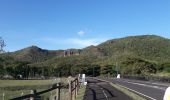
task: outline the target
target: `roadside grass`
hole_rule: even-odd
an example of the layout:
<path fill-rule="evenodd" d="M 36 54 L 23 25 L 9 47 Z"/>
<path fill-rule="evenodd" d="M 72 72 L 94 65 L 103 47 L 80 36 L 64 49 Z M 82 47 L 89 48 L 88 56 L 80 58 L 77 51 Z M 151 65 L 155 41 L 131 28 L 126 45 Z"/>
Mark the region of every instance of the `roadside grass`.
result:
<path fill-rule="evenodd" d="M 85 94 L 86 88 L 86 84 L 85 86 L 81 86 L 78 92 L 78 96 L 77 96 L 76 100 L 83 100 Z"/>
<path fill-rule="evenodd" d="M 28 94 L 31 92 L 28 90 L 24 90 L 12 91 L 4 90 L 0 90 L 0 100 L 3 100 L 3 93 L 4 95 L 4 100 L 8 100 L 15 97 L 21 96 L 21 95 L 23 91 L 23 95 Z"/>
<path fill-rule="evenodd" d="M 54 91 L 51 91 L 47 93 L 40 95 L 42 100 L 54 100 L 54 96 L 58 95 L 57 94 L 56 90 L 52 90 Z M 61 92 L 60 96 L 60 100 L 69 100 L 69 93 L 68 89 L 61 89 L 60 92 Z"/>
<path fill-rule="evenodd" d="M 169 77 L 170 75 L 170 73 L 164 72 L 158 72 L 160 73 L 152 74 L 152 76 L 161 77 Z"/>
<path fill-rule="evenodd" d="M 110 83 L 113 87 L 120 91 L 124 93 L 130 97 L 134 100 L 148 100 L 130 91 L 129 90 L 122 87 L 118 85 L 111 83 Z"/>
<path fill-rule="evenodd" d="M 42 85 L 40 86 L 47 85 L 53 85 L 51 84 L 59 82 L 66 83 L 67 83 L 68 78 L 57 78 L 56 80 L 52 79 L 46 80 L 0 80 L 0 85 L 1 83 L 0 88 L 7 87 L 24 86 L 33 86 Z M 72 78 L 68 79 L 71 80 L 72 80 Z"/>
<path fill-rule="evenodd" d="M 21 86 L 29 86 L 42 85 L 47 85 L 52 84 L 52 80 L 0 80 L 0 85 L 1 83 L 0 88 L 5 87 Z"/>

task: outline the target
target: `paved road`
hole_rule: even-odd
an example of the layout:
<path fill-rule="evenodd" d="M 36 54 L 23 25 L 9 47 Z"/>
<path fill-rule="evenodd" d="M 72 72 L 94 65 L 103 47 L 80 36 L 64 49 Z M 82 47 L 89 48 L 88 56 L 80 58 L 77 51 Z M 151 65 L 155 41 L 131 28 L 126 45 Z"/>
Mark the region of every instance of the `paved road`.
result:
<path fill-rule="evenodd" d="M 87 78 L 88 85 L 87 86 L 84 98 L 83 100 L 132 100 L 131 98 L 119 91 L 114 88 L 109 84 L 105 82 L 89 78 Z"/>
<path fill-rule="evenodd" d="M 163 100 L 163 97 L 166 89 L 170 84 L 158 83 L 151 82 L 141 81 L 134 80 L 120 79 L 103 79 L 109 81 L 122 86 L 136 92 L 137 93 L 141 95 L 150 100 Z"/>

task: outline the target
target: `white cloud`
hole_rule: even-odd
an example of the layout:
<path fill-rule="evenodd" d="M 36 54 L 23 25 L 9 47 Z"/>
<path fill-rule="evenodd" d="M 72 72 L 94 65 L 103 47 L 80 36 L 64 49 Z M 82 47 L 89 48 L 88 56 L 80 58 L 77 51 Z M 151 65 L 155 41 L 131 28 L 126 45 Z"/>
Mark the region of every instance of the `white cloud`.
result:
<path fill-rule="evenodd" d="M 85 31 L 81 31 L 83 30 L 80 31 L 76 34 L 80 35 L 84 35 L 85 33 Z"/>

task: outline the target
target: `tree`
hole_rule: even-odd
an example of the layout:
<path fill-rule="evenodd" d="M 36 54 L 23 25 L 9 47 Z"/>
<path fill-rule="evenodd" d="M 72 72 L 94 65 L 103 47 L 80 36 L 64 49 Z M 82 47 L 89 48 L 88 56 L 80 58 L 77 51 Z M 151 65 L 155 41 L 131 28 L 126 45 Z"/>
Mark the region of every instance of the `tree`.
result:
<path fill-rule="evenodd" d="M 0 53 L 4 52 L 3 48 L 6 46 L 4 40 L 3 41 L 2 37 L 0 37 Z"/>
<path fill-rule="evenodd" d="M 104 65 L 106 66 L 102 66 L 101 69 L 101 73 L 102 75 L 106 74 L 110 74 L 108 73 L 112 74 L 113 70 L 112 69 L 112 65 Z"/>
<path fill-rule="evenodd" d="M 156 72 L 156 64 L 152 62 L 150 62 L 140 58 L 127 58 L 126 60 L 122 62 L 122 68 L 121 72 L 122 74 L 131 75 L 146 75 L 155 74 Z"/>

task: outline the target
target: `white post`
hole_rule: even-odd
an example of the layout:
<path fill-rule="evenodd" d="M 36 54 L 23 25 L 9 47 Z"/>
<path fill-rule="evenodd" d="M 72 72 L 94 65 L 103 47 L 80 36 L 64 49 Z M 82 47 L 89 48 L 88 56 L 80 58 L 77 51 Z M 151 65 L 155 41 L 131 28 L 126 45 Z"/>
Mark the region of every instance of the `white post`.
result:
<path fill-rule="evenodd" d="M 5 93 L 3 93 L 3 100 L 5 100 Z"/>
<path fill-rule="evenodd" d="M 85 74 L 82 74 L 82 83 L 84 86 L 85 80 Z"/>
<path fill-rule="evenodd" d="M 170 100 L 170 87 L 168 87 L 165 92 L 163 100 Z"/>
<path fill-rule="evenodd" d="M 117 74 L 117 79 L 120 79 L 120 74 Z"/>
<path fill-rule="evenodd" d="M 22 97 L 24 93 L 22 91 L 21 95 Z"/>
<path fill-rule="evenodd" d="M 85 81 L 85 74 L 82 74 L 82 84 L 85 85 L 88 83 L 86 82 Z"/>
<path fill-rule="evenodd" d="M 31 94 L 34 94 L 34 90 L 31 90 Z M 34 100 L 34 97 L 30 97 L 30 100 Z"/>

